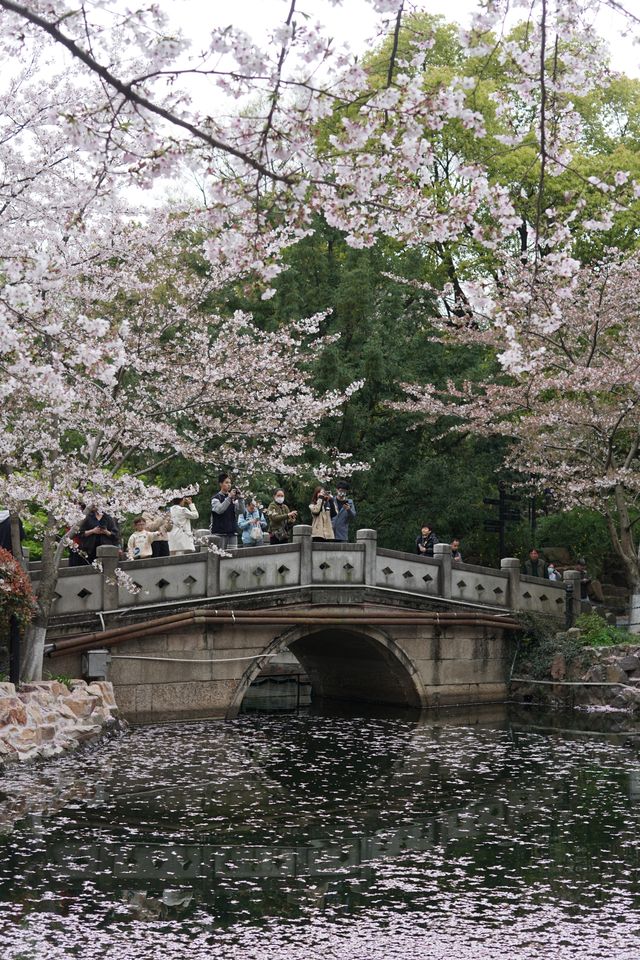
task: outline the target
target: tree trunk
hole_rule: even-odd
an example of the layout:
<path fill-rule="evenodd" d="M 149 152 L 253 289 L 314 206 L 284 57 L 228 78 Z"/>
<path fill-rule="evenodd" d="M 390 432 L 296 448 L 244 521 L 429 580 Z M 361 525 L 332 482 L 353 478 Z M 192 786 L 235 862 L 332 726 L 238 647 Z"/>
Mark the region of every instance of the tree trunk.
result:
<path fill-rule="evenodd" d="M 633 586 L 630 594 L 629 617 L 629 632 L 633 634 L 640 634 L 640 582 L 636 581 Z"/>
<path fill-rule="evenodd" d="M 20 520 L 18 512 L 10 511 L 10 518 L 11 542 L 11 551 L 15 559 L 19 562 L 22 567 L 26 569 L 26 565 L 22 549 L 20 531 Z"/>
<path fill-rule="evenodd" d="M 614 490 L 616 508 L 615 512 L 610 510 L 604 512 L 610 534 L 612 545 L 623 563 L 628 582 L 631 586 L 629 602 L 629 631 L 636 634 L 640 634 L 640 559 L 633 535 L 633 527 L 622 488 L 619 484 Z"/>
<path fill-rule="evenodd" d="M 56 541 L 56 529 L 53 525 L 53 518 L 49 517 L 43 542 L 41 571 L 37 592 L 37 613 L 25 633 L 22 657 L 21 680 L 25 682 L 42 679 L 44 648 L 46 640 L 47 627 L 57 583 L 59 558 Z"/>
<path fill-rule="evenodd" d="M 21 659 L 21 682 L 41 680 L 43 676 L 43 660 L 47 629 L 46 623 L 38 617 L 27 627 L 23 640 L 23 651 Z"/>

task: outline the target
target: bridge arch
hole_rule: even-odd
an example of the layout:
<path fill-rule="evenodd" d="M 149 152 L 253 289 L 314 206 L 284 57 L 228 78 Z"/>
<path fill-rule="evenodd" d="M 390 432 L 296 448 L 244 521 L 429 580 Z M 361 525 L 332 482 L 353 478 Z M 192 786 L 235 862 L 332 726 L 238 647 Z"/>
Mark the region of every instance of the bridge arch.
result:
<path fill-rule="evenodd" d="M 314 690 L 320 697 L 400 705 L 421 709 L 428 706 L 428 697 L 417 667 L 393 638 L 384 630 L 371 626 L 351 625 L 347 626 L 297 626 L 280 633 L 265 649 L 263 655 L 248 666 L 238 684 L 227 713 L 228 717 L 236 716 L 250 684 L 257 678 L 268 661 L 268 655 L 277 654 L 287 649 L 296 656 L 309 676 Z"/>

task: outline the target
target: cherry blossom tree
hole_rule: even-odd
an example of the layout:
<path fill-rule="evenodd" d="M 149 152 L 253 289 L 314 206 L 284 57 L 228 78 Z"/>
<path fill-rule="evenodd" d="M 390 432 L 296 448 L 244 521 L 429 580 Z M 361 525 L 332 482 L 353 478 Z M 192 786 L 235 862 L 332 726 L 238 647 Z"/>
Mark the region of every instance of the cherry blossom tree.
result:
<path fill-rule="evenodd" d="M 607 261 L 576 268 L 560 288 L 552 266 L 540 265 L 540 284 L 531 295 L 532 266 L 524 264 L 492 305 L 484 323 L 447 329 L 444 334 L 449 342 L 473 343 L 499 360 L 500 368 L 490 382 L 423 386 L 407 385 L 410 400 L 401 406 L 441 423 L 444 429 L 471 430 L 481 435 L 504 435 L 513 441 L 507 465 L 523 474 L 523 481 L 551 491 L 555 503 L 564 508 L 583 506 L 598 511 L 606 518 L 612 545 L 622 561 L 632 588 L 631 629 L 640 633 L 640 568 L 637 527 L 640 516 L 640 312 L 640 254 L 620 258 L 612 252 Z M 555 285 L 545 296 L 543 281 L 547 273 Z"/>
<path fill-rule="evenodd" d="M 234 26 L 216 29 L 201 48 L 193 51 L 156 3 L 132 11 L 116 1 L 0 0 L 4 20 L 0 48 L 9 78 L 2 89 L 0 216 L 2 275 L 0 294 L 0 360 L 3 369 L 0 497 L 16 512 L 38 503 L 47 513 L 44 535 L 49 575 L 44 577 L 28 670 L 36 675 L 55 575 L 54 533 L 60 524 L 77 520 L 79 488 L 89 486 L 94 497 L 135 508 L 162 494 L 144 481 L 155 465 L 178 454 L 202 464 L 234 455 L 239 465 L 283 469 L 301 457 L 313 423 L 344 397 L 316 397 L 309 386 L 309 362 L 320 348 L 317 318 L 265 335 L 244 315 L 207 316 L 201 308 L 212 290 L 221 291 L 232 281 L 260 284 L 265 298 L 282 267 L 281 252 L 307 234 L 319 213 L 357 246 L 372 245 L 381 234 L 422 248 L 470 236 L 485 251 L 507 251 L 500 288 L 510 285 L 523 249 L 513 242 L 522 223 L 508 191 L 478 162 L 457 165 L 455 195 L 441 193 L 431 138 L 447 124 L 457 123 L 481 140 L 486 134 L 482 115 L 473 105 L 474 77 L 467 71 L 436 90 L 424 86 L 419 70 L 434 39 L 429 27 L 413 30 L 408 54 L 398 42 L 410 10 L 405 0 L 371 0 L 391 38 L 382 82 L 373 82 L 364 62 L 335 43 L 291 0 L 285 20 L 275 25 L 262 48 Z M 589 18 L 599 6 L 623 10 L 615 0 L 537 0 L 514 4 L 530 21 L 521 38 L 500 38 L 508 0 L 486 0 L 465 40 L 483 70 L 490 56 L 513 67 L 509 88 L 496 93 L 496 105 L 505 115 L 504 150 L 534 145 L 540 180 L 531 230 L 529 281 L 535 292 L 543 282 L 559 292 L 567 272 L 574 276 L 569 240 L 560 237 L 550 256 L 545 191 L 547 180 L 570 168 L 578 120 L 570 99 L 604 78 L 599 44 L 589 41 Z M 200 199 L 169 211 L 155 201 L 132 211 L 131 190 L 190 175 L 201 187 Z M 178 234 L 195 237 L 208 266 L 204 273 L 189 269 L 178 249 Z M 596 185 L 618 202 L 617 188 L 636 189 L 619 178 Z M 513 304 L 523 287 L 514 283 Z"/>

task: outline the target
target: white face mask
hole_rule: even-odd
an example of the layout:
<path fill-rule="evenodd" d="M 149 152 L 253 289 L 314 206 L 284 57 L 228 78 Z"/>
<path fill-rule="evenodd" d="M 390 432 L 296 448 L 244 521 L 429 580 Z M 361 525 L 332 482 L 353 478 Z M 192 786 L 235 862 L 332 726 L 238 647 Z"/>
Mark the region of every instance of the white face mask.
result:
<path fill-rule="evenodd" d="M 284 496 L 276 496 L 274 499 L 277 504 L 281 504 L 284 503 Z"/>

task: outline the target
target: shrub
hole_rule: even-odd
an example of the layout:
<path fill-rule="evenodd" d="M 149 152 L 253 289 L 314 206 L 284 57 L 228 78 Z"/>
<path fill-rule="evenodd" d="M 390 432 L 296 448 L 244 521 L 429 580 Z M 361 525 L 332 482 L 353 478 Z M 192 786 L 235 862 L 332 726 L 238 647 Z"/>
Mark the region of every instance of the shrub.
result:
<path fill-rule="evenodd" d="M 23 626 L 30 621 L 36 609 L 36 602 L 31 582 L 20 564 L 9 551 L 0 548 L 0 630 L 6 631 L 10 618 L 14 615 Z"/>
<path fill-rule="evenodd" d="M 526 630 L 519 643 L 515 664 L 514 675 L 519 670 L 534 679 L 549 679 L 551 664 L 556 654 L 562 654 L 567 665 L 580 659 L 584 645 L 582 639 L 578 640 L 558 631 L 558 620 L 548 615 L 520 612 L 517 617 Z"/>
<path fill-rule="evenodd" d="M 635 638 L 625 630 L 608 624 L 596 613 L 586 613 L 580 615 L 576 620 L 575 626 L 581 631 L 581 643 L 585 646 L 610 646 L 637 642 Z"/>

